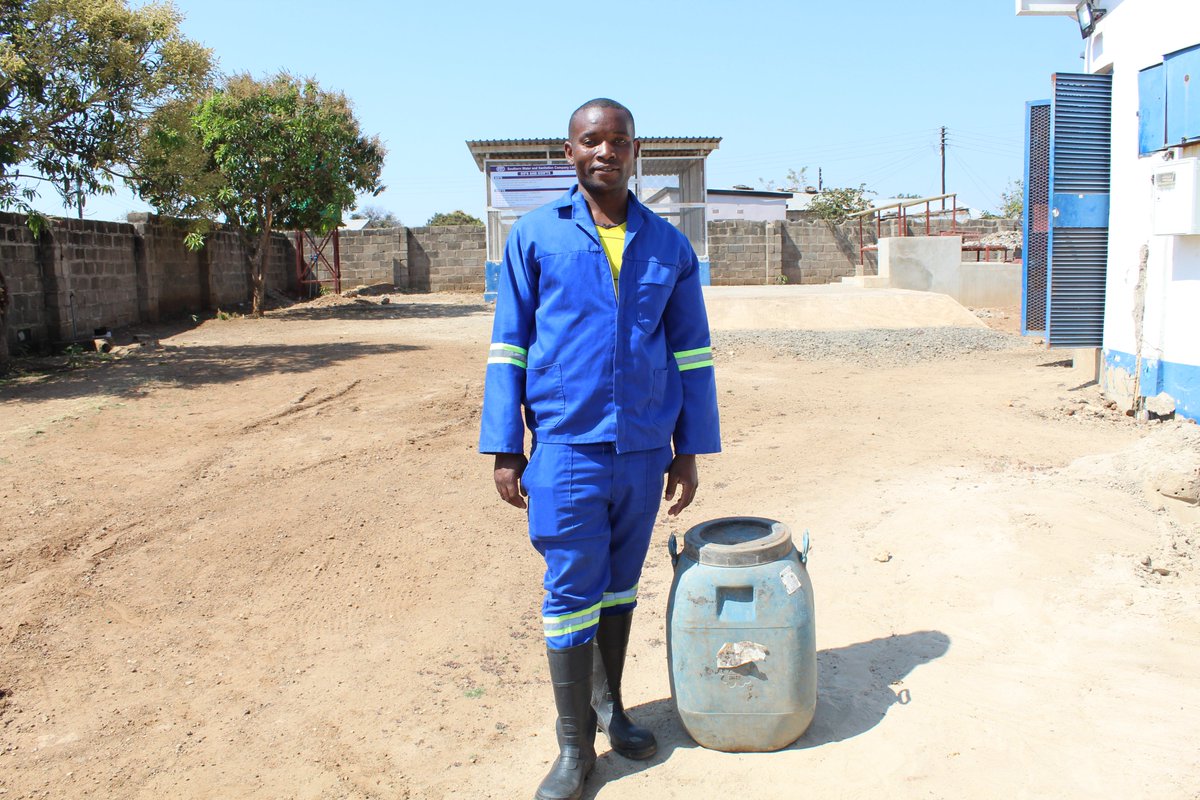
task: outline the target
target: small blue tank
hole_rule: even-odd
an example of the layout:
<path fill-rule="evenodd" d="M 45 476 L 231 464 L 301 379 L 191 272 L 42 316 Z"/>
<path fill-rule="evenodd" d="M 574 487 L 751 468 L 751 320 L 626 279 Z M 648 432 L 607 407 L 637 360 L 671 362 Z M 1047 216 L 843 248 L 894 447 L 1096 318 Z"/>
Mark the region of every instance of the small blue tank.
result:
<path fill-rule="evenodd" d="M 712 749 L 735 752 L 778 750 L 791 744 L 807 730 L 815 712 L 817 680 L 813 594 L 806 568 L 808 546 L 807 533 L 800 552 L 794 547 L 790 529 L 781 522 L 755 517 L 733 517 L 710 520 L 687 531 L 681 554 L 673 535 L 668 545 L 675 568 L 667 615 L 667 637 L 672 695 L 686 730 L 699 745 Z"/>

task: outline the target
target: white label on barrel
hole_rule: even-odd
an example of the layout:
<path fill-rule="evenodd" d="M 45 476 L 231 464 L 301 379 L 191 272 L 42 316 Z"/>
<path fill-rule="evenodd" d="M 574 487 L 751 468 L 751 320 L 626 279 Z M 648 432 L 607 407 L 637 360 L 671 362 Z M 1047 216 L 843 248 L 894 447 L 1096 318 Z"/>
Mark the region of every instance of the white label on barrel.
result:
<path fill-rule="evenodd" d="M 781 571 L 780 576 L 783 584 L 786 590 L 789 595 L 793 594 L 801 588 L 801 582 L 790 564 Z"/>

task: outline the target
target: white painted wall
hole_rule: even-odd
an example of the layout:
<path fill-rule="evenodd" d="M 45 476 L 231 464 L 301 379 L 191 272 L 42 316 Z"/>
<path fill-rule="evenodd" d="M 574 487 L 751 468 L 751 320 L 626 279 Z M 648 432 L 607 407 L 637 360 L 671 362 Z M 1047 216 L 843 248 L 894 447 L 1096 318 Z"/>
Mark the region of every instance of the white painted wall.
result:
<path fill-rule="evenodd" d="M 1161 154 L 1138 158 L 1138 70 L 1160 63 L 1164 55 L 1200 43 L 1200 3 L 1196 0 L 1126 0 L 1104 4 L 1110 9 L 1088 41 L 1088 72 L 1113 72 L 1111 207 L 1104 340 L 1105 349 L 1137 354 L 1134 317 L 1140 248 L 1148 246 L 1142 357 L 1189 365 L 1200 365 L 1200 236 L 1177 237 L 1152 235 L 1151 166 L 1162 163 Z M 1176 156 L 1200 155 L 1200 145 L 1191 145 L 1184 152 L 1176 148 Z"/>
<path fill-rule="evenodd" d="M 748 195 L 715 194 L 708 192 L 706 200 L 707 204 L 706 215 L 707 220 L 718 220 L 733 219 L 763 221 L 782 221 L 786 219 L 786 197 L 763 197 Z"/>

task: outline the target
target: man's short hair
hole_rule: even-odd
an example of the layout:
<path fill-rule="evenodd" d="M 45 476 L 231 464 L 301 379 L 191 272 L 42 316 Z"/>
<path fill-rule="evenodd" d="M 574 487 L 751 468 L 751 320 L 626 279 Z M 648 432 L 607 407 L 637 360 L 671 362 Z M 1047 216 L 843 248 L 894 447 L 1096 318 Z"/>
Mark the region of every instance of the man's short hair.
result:
<path fill-rule="evenodd" d="M 594 108 L 602 108 L 615 109 L 624 113 L 627 117 L 630 123 L 631 134 L 635 132 L 635 123 L 633 114 L 628 108 L 619 102 L 608 98 L 595 98 L 584 103 L 580 106 L 570 115 L 568 125 L 568 138 L 570 138 L 570 124 L 578 114 L 587 109 Z"/>

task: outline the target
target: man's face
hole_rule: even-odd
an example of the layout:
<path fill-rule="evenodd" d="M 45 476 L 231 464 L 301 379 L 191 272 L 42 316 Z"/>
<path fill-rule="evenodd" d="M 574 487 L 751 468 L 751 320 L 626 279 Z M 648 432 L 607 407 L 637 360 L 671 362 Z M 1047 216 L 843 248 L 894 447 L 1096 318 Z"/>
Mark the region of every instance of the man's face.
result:
<path fill-rule="evenodd" d="M 569 138 L 564 147 L 566 158 L 575 168 L 580 185 L 593 194 L 607 194 L 615 191 L 624 192 L 635 168 L 639 146 L 635 139 L 630 117 L 620 109 L 600 107 L 588 107 L 576 114 L 570 121 Z"/>

